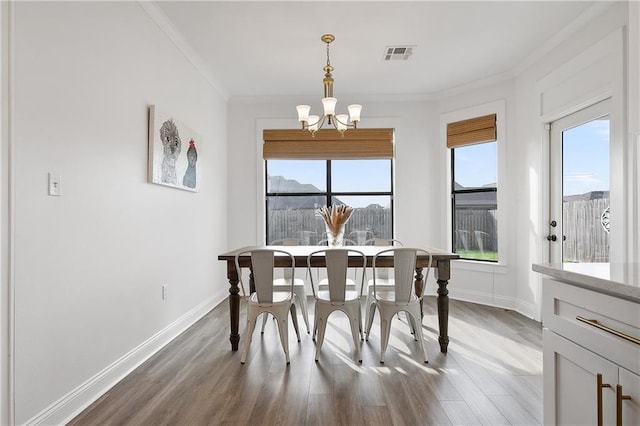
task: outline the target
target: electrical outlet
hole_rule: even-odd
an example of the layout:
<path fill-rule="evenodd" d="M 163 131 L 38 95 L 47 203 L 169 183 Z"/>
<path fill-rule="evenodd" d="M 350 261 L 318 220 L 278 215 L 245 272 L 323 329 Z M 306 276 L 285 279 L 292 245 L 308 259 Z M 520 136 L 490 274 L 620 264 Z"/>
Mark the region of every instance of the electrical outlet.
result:
<path fill-rule="evenodd" d="M 168 285 L 162 285 L 162 300 L 166 300 L 168 296 Z"/>

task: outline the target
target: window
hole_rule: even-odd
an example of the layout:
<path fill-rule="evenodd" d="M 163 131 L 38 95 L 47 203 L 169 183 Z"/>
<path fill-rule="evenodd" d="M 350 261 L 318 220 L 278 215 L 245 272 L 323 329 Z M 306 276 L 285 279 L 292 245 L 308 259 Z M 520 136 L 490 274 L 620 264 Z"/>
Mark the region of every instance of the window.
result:
<path fill-rule="evenodd" d="M 270 159 L 265 161 L 266 181 L 266 242 L 286 238 L 298 238 L 305 244 L 314 245 L 325 238 L 325 230 L 324 221 L 315 213 L 320 206 L 345 204 L 355 209 L 346 226 L 345 235 L 361 245 L 363 236 L 367 238 L 392 238 L 393 220 L 393 200 L 392 159 L 382 159 L 296 160 L 292 159 Z M 361 239 L 356 241 L 356 235 Z"/>
<path fill-rule="evenodd" d="M 449 124 L 447 131 L 447 145 L 451 150 L 451 167 L 452 241 L 453 251 L 465 259 L 498 262 L 497 213 L 497 199 L 498 149 L 495 131 L 495 114 L 474 119 Z"/>

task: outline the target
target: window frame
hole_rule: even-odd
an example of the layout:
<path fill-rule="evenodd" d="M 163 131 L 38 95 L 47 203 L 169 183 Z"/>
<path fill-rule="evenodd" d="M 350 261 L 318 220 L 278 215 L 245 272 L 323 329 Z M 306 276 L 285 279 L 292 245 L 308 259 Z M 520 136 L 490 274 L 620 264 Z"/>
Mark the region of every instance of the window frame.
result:
<path fill-rule="evenodd" d="M 390 187 L 390 191 L 372 191 L 368 192 L 358 191 L 332 191 L 332 182 L 331 165 L 334 160 L 326 159 L 321 161 L 325 161 L 326 179 L 326 190 L 315 192 L 268 192 L 269 181 L 268 176 L 268 162 L 277 160 L 264 160 L 264 225 L 265 226 L 264 239 L 265 244 L 268 244 L 269 238 L 269 217 L 268 198 L 276 196 L 298 196 L 302 197 L 307 196 L 324 196 L 327 206 L 331 206 L 333 197 L 338 198 L 342 196 L 389 196 L 390 200 L 391 230 L 390 238 L 394 238 L 395 223 L 394 208 L 394 158 L 384 159 L 390 161 L 389 173 Z M 382 159 L 367 158 L 357 159 L 348 159 L 348 160 L 365 161 L 369 160 L 374 161 L 378 161 Z M 335 160 L 339 162 L 345 160 Z"/>
<path fill-rule="evenodd" d="M 445 164 L 444 171 L 447 178 L 443 180 L 441 204 L 446 207 L 446 213 L 443 218 L 447 225 L 442 227 L 440 235 L 448 250 L 453 252 L 452 225 L 452 205 L 451 201 L 452 185 L 450 161 L 451 150 L 446 146 L 447 136 L 447 124 L 491 114 L 496 114 L 497 168 L 496 186 L 501 189 L 497 193 L 497 213 L 498 261 L 469 260 L 461 259 L 454 262 L 457 268 L 472 271 L 500 273 L 506 273 L 508 264 L 515 259 L 511 245 L 507 238 L 508 230 L 512 228 L 515 215 L 507 216 L 508 196 L 510 182 L 503 179 L 507 174 L 506 114 L 506 99 L 501 99 L 470 107 L 451 111 L 440 114 L 440 142 L 441 164 Z"/>
<path fill-rule="evenodd" d="M 463 189 L 455 189 L 455 150 L 463 148 L 470 145 L 466 145 L 464 146 L 459 146 L 454 148 L 450 148 L 450 172 L 451 180 L 450 184 L 451 192 L 451 225 L 450 229 L 452 242 L 451 247 L 452 252 L 456 253 L 455 249 L 456 215 L 456 195 L 463 194 L 489 193 L 491 192 L 496 194 L 496 212 L 498 212 L 498 188 L 499 184 L 497 181 L 495 187 L 471 187 Z M 460 256 L 460 259 L 475 262 L 481 262 L 498 263 L 500 254 L 500 248 L 498 236 L 499 222 L 497 219 L 496 230 L 498 234 L 496 236 L 497 252 L 498 258 L 494 260 L 465 257 Z M 497 139 L 494 141 L 481 142 L 473 145 L 478 145 L 486 143 L 496 143 L 496 155 L 497 157 L 497 152 L 498 142 Z M 498 160 L 496 157 L 496 166 L 497 166 Z"/>

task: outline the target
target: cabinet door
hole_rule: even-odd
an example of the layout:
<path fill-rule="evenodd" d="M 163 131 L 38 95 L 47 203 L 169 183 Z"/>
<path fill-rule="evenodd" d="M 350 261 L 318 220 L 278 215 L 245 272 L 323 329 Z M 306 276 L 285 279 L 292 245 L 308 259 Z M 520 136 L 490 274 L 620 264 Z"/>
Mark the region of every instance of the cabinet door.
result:
<path fill-rule="evenodd" d="M 601 407 L 600 414 L 603 425 L 615 425 L 615 394 L 618 377 L 618 367 L 614 364 L 574 343 L 544 328 L 543 333 L 544 342 L 543 346 L 544 392 L 544 425 L 597 425 L 599 414 L 598 404 L 601 400 Z M 598 387 L 598 374 L 602 375 L 602 382 L 606 387 Z"/>
<path fill-rule="evenodd" d="M 622 368 L 620 368 L 619 384 L 621 385 L 621 391 L 622 395 L 631 397 L 628 399 L 624 399 L 619 402 L 621 405 L 621 424 L 625 425 L 634 426 L 640 425 L 640 376 Z"/>

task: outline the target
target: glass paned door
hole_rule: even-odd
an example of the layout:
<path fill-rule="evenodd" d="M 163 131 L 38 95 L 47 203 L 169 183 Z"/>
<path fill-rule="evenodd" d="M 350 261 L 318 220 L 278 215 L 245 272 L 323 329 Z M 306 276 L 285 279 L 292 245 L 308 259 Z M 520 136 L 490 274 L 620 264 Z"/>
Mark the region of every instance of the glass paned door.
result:
<path fill-rule="evenodd" d="M 556 121 L 551 124 L 550 155 L 550 216 L 548 237 L 550 258 L 550 262 L 577 262 L 584 263 L 609 262 L 609 230 L 610 195 L 609 180 L 610 172 L 609 101 L 603 101 Z"/>

